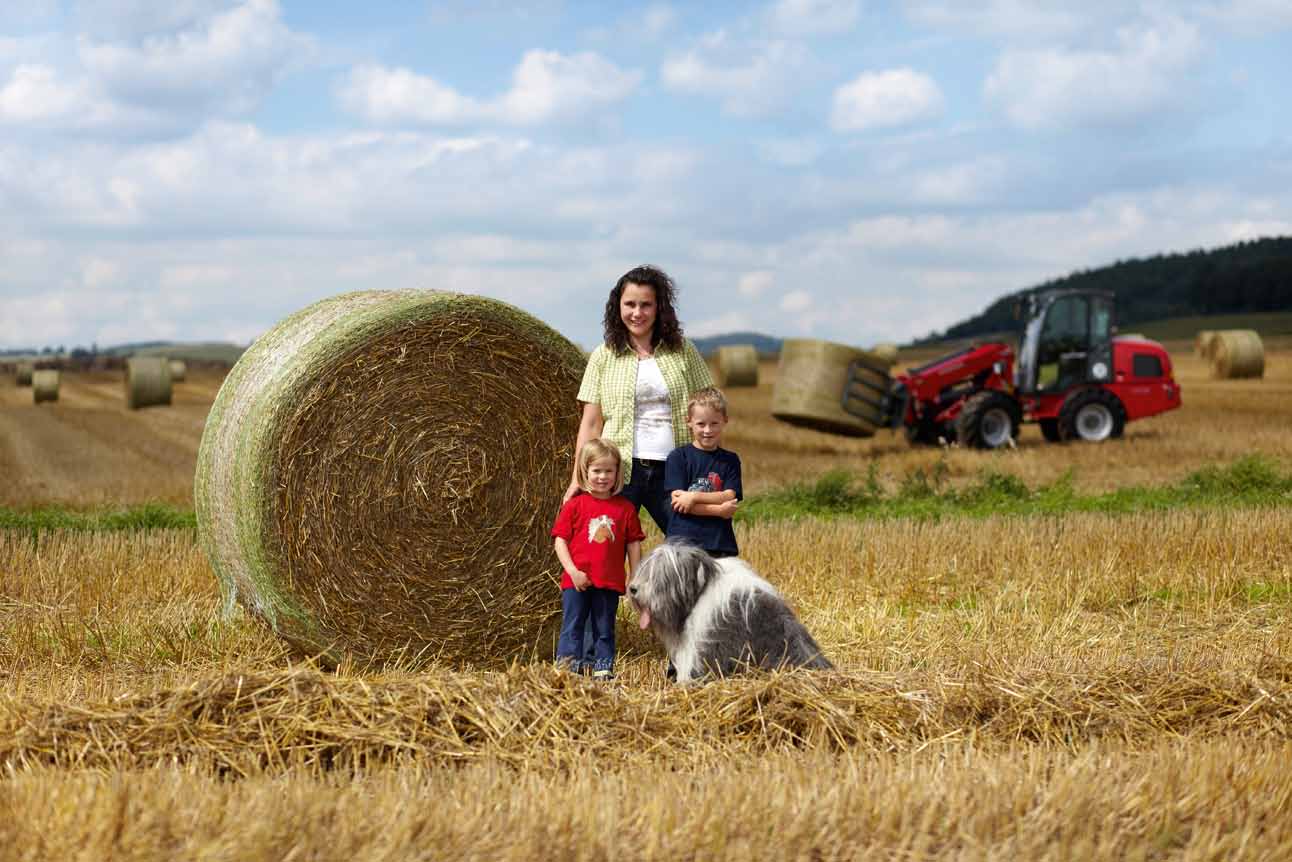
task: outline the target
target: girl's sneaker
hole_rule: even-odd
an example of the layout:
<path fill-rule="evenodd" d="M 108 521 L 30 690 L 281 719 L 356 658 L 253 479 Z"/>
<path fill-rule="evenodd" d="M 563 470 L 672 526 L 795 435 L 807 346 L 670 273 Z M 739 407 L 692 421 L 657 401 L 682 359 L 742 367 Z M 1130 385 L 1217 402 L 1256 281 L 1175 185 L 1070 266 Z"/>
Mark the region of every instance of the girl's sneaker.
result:
<path fill-rule="evenodd" d="M 593 671 L 592 676 L 594 680 L 603 681 L 610 681 L 614 679 L 614 673 L 608 669 L 599 669 Z"/>

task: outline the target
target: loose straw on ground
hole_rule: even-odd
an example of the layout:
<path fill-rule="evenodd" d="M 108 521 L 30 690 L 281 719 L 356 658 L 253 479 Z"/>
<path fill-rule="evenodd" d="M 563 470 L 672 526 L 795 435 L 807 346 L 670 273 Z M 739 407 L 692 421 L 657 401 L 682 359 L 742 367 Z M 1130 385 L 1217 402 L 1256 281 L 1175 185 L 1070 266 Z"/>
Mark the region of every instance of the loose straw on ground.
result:
<path fill-rule="evenodd" d="M 550 656 L 560 607 L 558 568 L 548 533 L 568 480 L 579 416 L 576 395 L 585 360 L 577 348 L 540 321 L 506 304 L 486 298 L 430 291 L 372 291 L 334 296 L 285 319 L 252 346 L 229 373 L 209 414 L 198 457 L 195 496 L 200 540 L 225 591 L 299 650 L 332 662 L 348 657 L 375 663 L 419 658 L 497 666 L 517 657 Z"/>
<path fill-rule="evenodd" d="M 1023 741 L 1071 749 L 1102 739 L 1131 743 L 1169 736 L 1292 739 L 1292 689 L 1283 667 L 1264 674 L 1174 675 L 1155 667 L 1128 666 L 1076 673 L 937 675 L 797 671 L 746 676 L 692 688 L 657 690 L 609 687 L 542 665 L 495 673 L 456 674 L 442 671 L 381 677 L 341 677 L 305 670 L 232 674 L 109 701 L 43 702 L 0 696 L 0 768 L 145 769 L 175 764 L 245 774 L 291 769 L 357 769 L 413 759 L 432 767 L 490 761 L 528 768 L 579 769 L 598 761 L 684 764 L 690 768 L 756 759 L 776 751 L 912 752 L 946 741 L 970 741 L 983 750 L 1007 748 Z"/>

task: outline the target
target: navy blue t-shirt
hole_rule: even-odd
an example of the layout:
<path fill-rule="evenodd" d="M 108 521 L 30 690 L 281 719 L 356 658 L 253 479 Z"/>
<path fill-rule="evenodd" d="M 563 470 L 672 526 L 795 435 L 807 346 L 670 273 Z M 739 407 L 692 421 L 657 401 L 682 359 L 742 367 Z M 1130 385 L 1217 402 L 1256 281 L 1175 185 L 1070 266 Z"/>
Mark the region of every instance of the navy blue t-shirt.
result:
<path fill-rule="evenodd" d="M 675 490 L 707 492 L 733 490 L 737 500 L 743 499 L 740 459 L 736 454 L 720 447 L 712 452 L 688 444 L 672 450 L 665 462 L 664 489 L 670 494 Z M 733 555 L 737 554 L 738 550 L 731 519 L 687 514 L 673 510 L 670 516 L 666 534 L 669 539 L 680 538 L 711 552 Z"/>

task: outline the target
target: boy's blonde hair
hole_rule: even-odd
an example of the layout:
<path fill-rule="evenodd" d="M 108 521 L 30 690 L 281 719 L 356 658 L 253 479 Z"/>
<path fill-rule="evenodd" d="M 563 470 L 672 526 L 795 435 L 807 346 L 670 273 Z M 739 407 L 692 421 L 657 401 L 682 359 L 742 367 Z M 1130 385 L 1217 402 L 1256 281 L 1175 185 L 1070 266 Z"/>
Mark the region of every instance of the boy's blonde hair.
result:
<path fill-rule="evenodd" d="M 592 462 L 608 456 L 613 457 L 617 466 L 616 480 L 612 493 L 617 494 L 622 490 L 625 480 L 621 454 L 617 446 L 601 438 L 594 438 L 585 442 L 579 453 L 577 460 L 576 476 L 579 487 L 589 493 L 588 469 Z"/>
<path fill-rule="evenodd" d="M 686 416 L 690 419 L 692 411 L 695 406 L 704 406 L 720 412 L 724 418 L 728 418 L 728 409 L 726 397 L 718 388 L 711 386 L 696 390 L 690 395 L 687 403 Z"/>

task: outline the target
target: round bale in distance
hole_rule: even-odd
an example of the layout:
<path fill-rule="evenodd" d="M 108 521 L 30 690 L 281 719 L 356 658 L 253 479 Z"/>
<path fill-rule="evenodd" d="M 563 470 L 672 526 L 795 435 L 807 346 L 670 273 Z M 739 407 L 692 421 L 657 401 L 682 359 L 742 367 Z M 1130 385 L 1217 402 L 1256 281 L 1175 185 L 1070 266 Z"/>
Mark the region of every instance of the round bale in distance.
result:
<path fill-rule="evenodd" d="M 177 359 L 169 359 L 169 363 L 170 378 L 172 383 L 179 383 L 185 381 L 187 372 L 187 366 L 185 361 Z"/>
<path fill-rule="evenodd" d="M 829 342 L 805 339 L 786 339 L 782 345 L 772 400 L 772 416 L 791 424 L 851 436 L 871 436 L 882 421 L 881 401 L 889 387 L 888 364 L 868 351 Z M 846 386 L 849 390 L 849 403 L 861 416 L 844 410 L 843 401 Z M 849 367 L 857 360 L 853 385 L 849 386 Z"/>
<path fill-rule="evenodd" d="M 1263 377 L 1265 362 L 1263 343 L 1258 333 L 1252 330 L 1222 330 L 1217 332 L 1213 343 L 1211 356 L 1213 377 L 1226 379 Z"/>
<path fill-rule="evenodd" d="M 1194 345 L 1195 355 L 1205 359 L 1211 359 L 1218 331 L 1212 330 L 1201 330 L 1196 334 Z"/>
<path fill-rule="evenodd" d="M 363 291 L 325 299 L 281 321 L 248 349 L 227 376 L 209 413 L 198 455 L 194 497 L 200 540 L 230 604 L 235 600 L 300 651 L 332 664 L 348 657 L 365 664 L 431 660 L 496 667 L 549 647 L 560 612 L 559 567 L 551 548 L 550 527 L 569 479 L 571 448 L 579 423 L 577 393 L 585 361 L 579 349 L 536 318 L 494 299 L 434 291 Z"/>
<path fill-rule="evenodd" d="M 127 405 L 131 409 L 138 409 L 151 406 L 172 404 L 172 382 L 169 362 L 165 357 L 153 356 L 136 356 L 128 358 L 126 372 L 125 385 Z"/>
<path fill-rule="evenodd" d="M 18 362 L 16 366 L 16 385 L 20 387 L 31 386 L 34 372 L 34 364 L 30 362 Z"/>
<path fill-rule="evenodd" d="M 899 349 L 897 345 L 892 343 L 880 343 L 870 348 L 869 352 L 873 357 L 881 362 L 889 369 L 898 362 Z"/>
<path fill-rule="evenodd" d="M 34 403 L 39 404 L 43 402 L 53 402 L 58 401 L 60 381 L 60 372 L 55 369 L 42 369 L 33 371 L 31 382 Z"/>
<path fill-rule="evenodd" d="M 720 387 L 749 387 L 758 385 L 758 355 L 753 345 L 743 344 L 719 347 L 716 354 L 717 382 Z"/>

